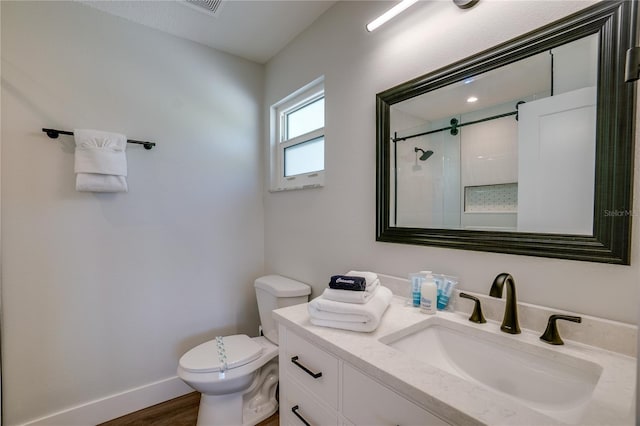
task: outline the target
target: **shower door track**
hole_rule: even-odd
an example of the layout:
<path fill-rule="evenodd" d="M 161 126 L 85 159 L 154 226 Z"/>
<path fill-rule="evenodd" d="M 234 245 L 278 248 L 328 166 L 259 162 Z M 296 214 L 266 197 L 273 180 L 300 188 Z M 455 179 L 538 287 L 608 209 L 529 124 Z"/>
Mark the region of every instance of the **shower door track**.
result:
<path fill-rule="evenodd" d="M 524 103 L 524 101 L 519 101 L 516 105 L 516 111 L 509 112 L 488 117 L 481 119 L 468 122 L 464 123 L 459 123 L 458 119 L 452 118 L 450 122 L 450 126 L 419 133 L 402 137 L 394 137 L 391 141 L 395 143 L 418 137 L 427 135 L 439 132 L 444 131 L 450 130 L 452 135 L 458 135 L 458 128 L 474 124 L 480 123 L 510 116 L 515 115 L 516 120 L 518 120 L 518 109 L 520 104 Z"/>

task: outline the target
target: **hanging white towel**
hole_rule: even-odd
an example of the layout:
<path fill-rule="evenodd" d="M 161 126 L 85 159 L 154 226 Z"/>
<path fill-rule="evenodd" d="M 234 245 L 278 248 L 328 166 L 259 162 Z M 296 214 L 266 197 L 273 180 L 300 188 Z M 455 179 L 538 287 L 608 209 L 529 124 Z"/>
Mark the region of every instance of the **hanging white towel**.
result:
<path fill-rule="evenodd" d="M 325 299 L 322 295 L 308 303 L 308 308 L 311 323 L 316 325 L 362 332 L 370 332 L 376 329 L 393 296 L 391 290 L 380 285 L 373 297 L 365 304 L 358 304 L 338 302 Z"/>
<path fill-rule="evenodd" d="M 127 173 L 126 147 L 127 139 L 125 135 L 95 130 L 79 129 L 74 129 L 74 137 L 76 145 L 75 155 L 76 191 L 103 192 L 128 192 L 128 187 L 126 179 Z"/>
<path fill-rule="evenodd" d="M 339 302 L 363 304 L 368 302 L 373 296 L 377 290 L 380 284 L 379 279 L 376 279 L 372 285 L 368 285 L 364 291 L 353 291 L 338 289 L 326 288 L 322 295 L 326 299 Z"/>

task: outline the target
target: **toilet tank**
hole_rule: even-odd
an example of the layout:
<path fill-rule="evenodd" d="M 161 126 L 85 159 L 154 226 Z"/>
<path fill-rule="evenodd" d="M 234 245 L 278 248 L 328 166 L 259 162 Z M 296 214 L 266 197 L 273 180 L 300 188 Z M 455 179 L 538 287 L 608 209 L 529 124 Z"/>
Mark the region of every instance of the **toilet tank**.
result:
<path fill-rule="evenodd" d="M 278 345 L 278 334 L 277 325 L 272 317 L 272 311 L 279 308 L 290 306 L 307 302 L 311 290 L 310 286 L 301 282 L 277 275 L 266 275 L 255 280 L 255 286 L 260 318 L 264 336 L 274 344 Z"/>

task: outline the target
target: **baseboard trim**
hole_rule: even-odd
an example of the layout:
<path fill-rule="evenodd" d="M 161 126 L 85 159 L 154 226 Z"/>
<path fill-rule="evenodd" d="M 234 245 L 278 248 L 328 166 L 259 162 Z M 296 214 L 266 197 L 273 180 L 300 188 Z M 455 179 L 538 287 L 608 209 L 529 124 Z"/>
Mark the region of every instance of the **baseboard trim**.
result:
<path fill-rule="evenodd" d="M 163 402 L 194 391 L 178 377 L 175 376 L 135 388 L 86 403 L 23 424 L 20 426 L 77 426 L 96 425 L 162 402 Z"/>

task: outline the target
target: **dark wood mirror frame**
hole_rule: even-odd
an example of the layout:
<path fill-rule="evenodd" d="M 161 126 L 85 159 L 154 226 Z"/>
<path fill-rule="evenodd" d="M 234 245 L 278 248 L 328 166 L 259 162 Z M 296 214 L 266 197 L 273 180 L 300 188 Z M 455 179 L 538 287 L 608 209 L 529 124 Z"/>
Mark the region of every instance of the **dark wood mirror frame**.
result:
<path fill-rule="evenodd" d="M 546 257 L 630 265 L 631 223 L 632 218 L 635 99 L 635 84 L 624 82 L 625 52 L 635 44 L 638 16 L 637 0 L 615 1 L 604 1 L 565 18 L 465 59 L 377 94 L 376 101 L 377 174 L 376 179 L 377 196 L 376 237 L 377 241 Z M 397 103 L 533 55 L 592 34 L 599 34 L 599 49 L 596 133 L 596 158 L 593 231 L 593 236 L 454 229 L 417 228 L 393 227 L 389 225 L 390 213 L 390 178 L 391 164 L 390 106 Z"/>

